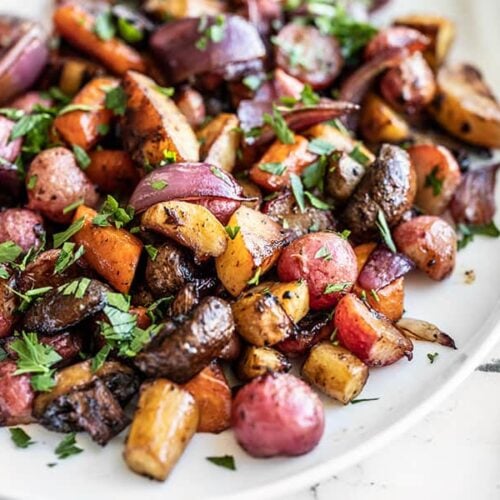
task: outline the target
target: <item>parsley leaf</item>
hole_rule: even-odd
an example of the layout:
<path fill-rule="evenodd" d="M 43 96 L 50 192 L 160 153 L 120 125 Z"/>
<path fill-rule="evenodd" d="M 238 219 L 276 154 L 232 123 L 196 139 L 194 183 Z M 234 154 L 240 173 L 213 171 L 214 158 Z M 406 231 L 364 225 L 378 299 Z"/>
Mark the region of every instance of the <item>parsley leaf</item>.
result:
<path fill-rule="evenodd" d="M 379 400 L 381 398 L 366 398 L 364 399 L 356 399 L 351 401 L 351 404 L 356 404 L 364 402 L 375 401 Z"/>
<path fill-rule="evenodd" d="M 7 241 L 0 244 L 0 264 L 11 263 L 15 261 L 19 256 L 22 252 L 22 248 L 12 241 Z"/>
<path fill-rule="evenodd" d="M 106 227 L 114 224 L 117 229 L 121 228 L 132 221 L 135 213 L 134 209 L 130 206 L 125 208 L 120 207 L 119 203 L 112 195 L 107 195 L 106 200 L 99 212 L 92 220 L 92 224 L 101 227 Z"/>
<path fill-rule="evenodd" d="M 65 459 L 73 455 L 81 453 L 83 450 L 76 445 L 76 433 L 74 432 L 65 436 L 55 449 L 55 453 L 59 459 Z"/>
<path fill-rule="evenodd" d="M 268 162 L 266 163 L 262 163 L 258 165 L 258 168 L 262 171 L 275 175 L 281 176 L 286 170 L 286 166 L 282 163 L 278 162 Z"/>
<path fill-rule="evenodd" d="M 250 285 L 258 285 L 260 281 L 261 273 L 261 267 L 258 267 L 255 272 L 251 279 L 246 282 Z"/>
<path fill-rule="evenodd" d="M 315 154 L 322 155 L 329 155 L 335 150 L 335 146 L 328 142 L 321 139 L 317 138 L 311 140 L 308 145 L 308 151 Z"/>
<path fill-rule="evenodd" d="M 318 209 L 321 210 L 329 210 L 333 207 L 320 199 L 308 191 L 305 191 L 304 194 L 307 198 L 313 207 Z"/>
<path fill-rule="evenodd" d="M 439 353 L 435 352 L 433 353 L 427 353 L 427 357 L 429 360 L 431 365 L 432 364 L 433 364 L 436 358 L 438 357 Z"/>
<path fill-rule="evenodd" d="M 92 106 L 84 104 L 72 103 L 70 103 L 62 108 L 58 113 L 58 116 L 61 116 L 71 112 L 78 111 L 88 112 L 89 111 L 94 111 L 95 108 Z"/>
<path fill-rule="evenodd" d="M 81 230 L 84 225 L 85 221 L 84 216 L 75 221 L 64 231 L 57 233 L 53 234 L 53 244 L 54 248 L 58 248 L 65 242 Z"/>
<path fill-rule="evenodd" d="M 310 165 L 303 171 L 302 175 L 302 179 L 305 187 L 309 189 L 315 188 L 315 187 L 322 191 L 324 190 L 324 183 L 326 172 L 327 164 L 327 160 L 326 156 L 321 156 L 318 160 Z"/>
<path fill-rule="evenodd" d="M 249 75 L 245 77 L 244 77 L 242 81 L 243 84 L 249 89 L 253 91 L 255 91 L 260 88 L 263 82 L 263 78 L 257 75 Z"/>
<path fill-rule="evenodd" d="M 136 43 L 141 41 L 144 37 L 142 30 L 132 22 L 124 18 L 120 17 L 117 21 L 117 26 L 120 37 L 124 40 L 129 43 Z"/>
<path fill-rule="evenodd" d="M 382 238 L 387 247 L 394 253 L 398 252 L 397 251 L 396 247 L 391 234 L 390 229 L 387 223 L 384 212 L 380 208 L 377 215 L 377 222 L 376 224 L 380 232 Z"/>
<path fill-rule="evenodd" d="M 8 428 L 11 435 L 11 439 L 17 447 L 24 449 L 31 445 L 35 443 L 27 433 L 21 428 L 17 427 L 13 428 Z"/>
<path fill-rule="evenodd" d="M 202 34 L 195 44 L 195 46 L 198 50 L 203 51 L 207 48 L 208 42 L 219 43 L 224 39 L 226 26 L 226 20 L 224 15 L 217 15 L 214 21 L 210 23 L 207 16 L 201 16 L 197 31 Z"/>
<path fill-rule="evenodd" d="M 322 246 L 316 253 L 314 256 L 316 258 L 320 258 L 326 260 L 324 261 L 328 261 L 332 260 L 332 255 L 330 251 L 326 246 Z"/>
<path fill-rule="evenodd" d="M 170 98 L 171 97 L 175 94 L 175 89 L 172 87 L 164 87 L 157 85 L 156 84 L 155 88 L 158 92 L 165 96 Z"/>
<path fill-rule="evenodd" d="M 124 116 L 127 104 L 127 97 L 124 90 L 121 86 L 117 86 L 110 89 L 106 92 L 105 99 L 105 108 L 111 110 L 115 115 Z"/>
<path fill-rule="evenodd" d="M 100 369 L 103 365 L 106 360 L 112 349 L 110 345 L 106 344 L 101 348 L 92 360 L 91 363 L 91 369 L 93 373 L 94 373 Z"/>
<path fill-rule="evenodd" d="M 61 273 L 75 263 L 85 252 L 85 248 L 81 245 L 74 253 L 75 243 L 69 242 L 64 242 L 62 248 L 55 264 L 53 274 Z"/>
<path fill-rule="evenodd" d="M 269 113 L 264 113 L 263 118 L 264 123 L 269 125 L 275 132 L 277 137 L 282 143 L 287 144 L 295 144 L 295 138 L 293 132 L 289 128 L 283 116 L 277 108 L 275 107 L 271 116 Z"/>
<path fill-rule="evenodd" d="M 73 145 L 72 149 L 76 160 L 81 169 L 83 170 L 87 169 L 91 162 L 90 158 L 84 149 L 77 145 Z"/>
<path fill-rule="evenodd" d="M 320 102 L 320 96 L 316 93 L 313 91 L 312 87 L 308 84 L 306 84 L 300 94 L 302 103 L 307 106 L 314 106 Z"/>
<path fill-rule="evenodd" d="M 301 212 L 305 212 L 305 206 L 304 191 L 303 186 L 301 180 L 299 176 L 291 172 L 290 177 L 292 192 L 298 205 Z"/>
<path fill-rule="evenodd" d="M 31 175 L 27 178 L 26 187 L 29 190 L 33 190 L 36 186 L 38 181 L 38 177 L 36 174 L 32 174 L 34 175 Z"/>
<path fill-rule="evenodd" d="M 73 211 L 84 203 L 84 200 L 85 199 L 81 198 L 63 208 L 63 213 L 66 214 L 72 211 Z"/>
<path fill-rule="evenodd" d="M 234 240 L 235 236 L 236 237 L 240 230 L 240 226 L 229 226 L 229 225 L 225 227 L 226 232 L 231 240 Z"/>
<path fill-rule="evenodd" d="M 458 249 L 460 250 L 466 247 L 469 243 L 473 241 L 475 235 L 479 235 L 486 236 L 494 238 L 498 238 L 500 235 L 500 231 L 497 227 L 493 221 L 488 224 L 482 225 L 472 225 L 458 224 L 457 228 L 458 234 L 462 236 L 458 241 Z"/>
<path fill-rule="evenodd" d="M 328 284 L 325 288 L 323 292 L 323 294 L 327 295 L 332 293 L 343 292 L 353 285 L 352 284 L 351 282 L 346 282 L 342 283 Z"/>
<path fill-rule="evenodd" d="M 230 470 L 236 470 L 236 467 L 234 457 L 229 455 L 223 455 L 225 456 L 215 457 L 216 456 L 210 457 L 206 457 L 207 460 L 212 463 L 218 466 L 223 467 Z"/>
<path fill-rule="evenodd" d="M 96 16 L 94 26 L 94 31 L 97 36 L 103 41 L 107 41 L 113 38 L 116 33 L 116 29 L 113 20 L 111 12 L 108 10 L 102 12 Z"/>
<path fill-rule="evenodd" d="M 150 186 L 155 190 L 161 190 L 168 186 L 168 184 L 166 181 L 162 180 L 157 180 L 152 182 L 151 181 Z"/>
<path fill-rule="evenodd" d="M 368 166 L 371 162 L 370 158 L 363 152 L 359 144 L 357 144 L 354 148 L 349 154 L 350 157 L 354 160 L 360 164 L 364 166 Z"/>
<path fill-rule="evenodd" d="M 152 261 L 155 261 L 158 255 L 158 249 L 152 245 L 148 244 L 144 247 L 149 256 Z"/>

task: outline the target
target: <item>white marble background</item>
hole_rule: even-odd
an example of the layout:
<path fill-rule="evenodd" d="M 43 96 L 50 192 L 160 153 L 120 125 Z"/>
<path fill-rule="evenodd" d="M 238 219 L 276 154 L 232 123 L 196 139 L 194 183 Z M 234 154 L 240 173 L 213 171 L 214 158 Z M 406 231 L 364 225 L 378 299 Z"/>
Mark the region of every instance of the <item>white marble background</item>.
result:
<path fill-rule="evenodd" d="M 279 499 L 296 500 L 422 500 L 447 499 L 460 500 L 500 500 L 500 344 L 487 359 L 452 396 L 448 397 L 437 409 L 399 438 L 359 464 L 333 475 L 328 479 L 307 489 Z"/>

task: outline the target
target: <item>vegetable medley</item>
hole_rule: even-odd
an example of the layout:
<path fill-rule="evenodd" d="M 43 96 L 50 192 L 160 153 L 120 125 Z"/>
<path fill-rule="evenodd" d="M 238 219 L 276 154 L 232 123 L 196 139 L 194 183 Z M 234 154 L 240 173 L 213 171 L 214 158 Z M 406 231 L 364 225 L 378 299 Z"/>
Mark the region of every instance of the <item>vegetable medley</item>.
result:
<path fill-rule="evenodd" d="M 439 282 L 452 273 L 457 252 L 479 235 L 496 237 L 494 190 L 498 165 L 490 163 L 491 149 L 500 147 L 500 107 L 480 72 L 470 65 L 445 62 L 455 32 L 449 19 L 425 14 L 396 18 L 390 27 L 375 28 L 369 15 L 387 2 L 316 0 L 145 0 L 141 4 L 68 0 L 54 5 L 54 32 L 49 36 L 37 22 L 0 15 L 0 425 L 9 426 L 13 442 L 23 449 L 34 444 L 27 429 L 16 426 L 33 422 L 65 435 L 55 453 L 61 459 L 81 452 L 74 433 L 85 432 L 103 446 L 128 426 L 124 458 L 131 471 L 160 480 L 167 478 L 195 432 L 218 433 L 231 428 L 242 447 L 252 456 L 299 455 L 313 450 L 324 432 L 324 408 L 316 390 L 343 404 L 357 402 L 372 368 L 412 359 L 413 341 L 424 340 L 455 348 L 453 339 L 426 321 L 403 317 L 406 273 L 418 271 Z M 231 456 L 207 457 L 213 464 L 235 469 Z M 471 168 L 471 158 L 479 158 L 487 165 Z"/>

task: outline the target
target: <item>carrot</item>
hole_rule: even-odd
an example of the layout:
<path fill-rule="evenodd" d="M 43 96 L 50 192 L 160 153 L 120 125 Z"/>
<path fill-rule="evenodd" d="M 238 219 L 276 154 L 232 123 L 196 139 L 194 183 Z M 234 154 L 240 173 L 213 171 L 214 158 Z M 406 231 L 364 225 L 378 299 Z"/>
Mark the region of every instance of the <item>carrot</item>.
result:
<path fill-rule="evenodd" d="M 55 119 L 54 124 L 55 128 L 61 137 L 70 145 L 76 145 L 86 150 L 92 148 L 98 141 L 100 136 L 99 131 L 99 126 L 106 126 L 111 122 L 113 115 L 112 111 L 104 107 L 106 91 L 118 85 L 118 79 L 107 77 L 97 77 L 86 84 L 74 98 L 71 103 L 73 105 L 87 106 L 92 109 L 86 110 L 80 110 L 78 109 L 61 114 Z"/>
<path fill-rule="evenodd" d="M 130 156 L 127 152 L 119 150 L 98 150 L 88 153 L 91 161 L 85 172 L 91 181 L 98 186 L 100 190 L 106 193 L 116 192 L 120 192 L 124 193 L 131 192 L 139 181 L 140 177 L 139 171 L 135 166 Z"/>
<path fill-rule="evenodd" d="M 308 142 L 304 137 L 295 134 L 295 140 L 294 144 L 284 144 L 277 140 L 270 147 L 258 163 L 253 166 L 250 171 L 250 177 L 252 181 L 264 189 L 271 191 L 279 190 L 290 186 L 290 173 L 294 173 L 300 175 L 307 165 L 311 164 L 315 160 L 316 156 L 307 150 Z"/>
<path fill-rule="evenodd" d="M 145 72 L 145 64 L 141 56 L 137 51 L 120 40 L 115 38 L 104 40 L 100 39 L 94 32 L 95 17 L 92 14 L 74 3 L 67 3 L 57 8 L 54 13 L 53 19 L 56 30 L 61 34 L 63 38 L 79 49 L 85 52 L 99 60 L 113 72 L 119 75 L 123 74 L 128 70 L 136 70 L 141 72 Z"/>
<path fill-rule="evenodd" d="M 381 313 L 392 321 L 397 321 L 402 317 L 404 310 L 404 277 L 400 277 L 384 287 L 375 292 L 370 290 L 363 290 L 357 283 L 352 291 L 361 298 L 364 298 L 373 309 Z"/>
<path fill-rule="evenodd" d="M 92 220 L 97 214 L 94 210 L 84 205 L 77 207 L 74 217 L 74 221 L 84 217 L 84 224 L 81 230 L 72 237 L 74 241 L 85 248 L 84 258 L 90 266 L 118 291 L 122 293 L 128 293 L 130 289 L 141 254 L 143 243 L 124 229 L 118 229 L 113 226 L 101 227 L 92 224 Z"/>

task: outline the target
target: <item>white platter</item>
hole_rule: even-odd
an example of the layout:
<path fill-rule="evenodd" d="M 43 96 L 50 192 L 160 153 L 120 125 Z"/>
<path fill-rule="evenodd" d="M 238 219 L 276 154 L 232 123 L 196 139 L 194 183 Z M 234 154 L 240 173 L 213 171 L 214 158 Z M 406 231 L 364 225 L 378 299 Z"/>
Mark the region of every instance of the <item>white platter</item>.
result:
<path fill-rule="evenodd" d="M 479 239 L 460 253 L 455 272 L 445 283 L 436 284 L 419 276 L 411 276 L 408 281 L 406 303 L 407 315 L 433 321 L 455 338 L 459 349 L 454 351 L 427 343 L 417 343 L 413 362 L 401 361 L 395 365 L 372 371 L 362 398 L 380 397 L 378 401 L 343 407 L 325 400 L 327 422 L 325 434 L 318 448 L 307 456 L 291 459 L 256 460 L 249 457 L 237 446 L 230 431 L 218 436 L 197 434 L 167 482 L 162 485 L 129 473 L 121 457 L 124 436 L 119 437 L 105 449 L 101 449 L 84 436 L 79 436 L 78 441 L 85 451 L 50 468 L 47 464 L 56 461 L 53 451 L 61 436 L 33 426 L 28 429 L 37 444 L 26 450 L 15 449 L 6 430 L 0 430 L 0 499 L 80 500 L 108 498 L 127 500 L 238 498 L 262 500 L 308 486 L 362 459 L 395 437 L 427 413 L 462 381 L 484 357 L 500 336 L 500 240 Z M 458 27 L 458 39 L 453 52 L 453 58 L 475 63 L 483 70 L 498 96 L 500 92 L 500 31 L 498 27 L 500 3 L 496 0 L 393 0 L 393 5 L 385 11 L 383 17 L 415 11 L 441 13 L 453 19 Z M 0 13 L 13 12 L 40 19 L 50 16 L 50 0 L 0 0 Z M 234 455 L 238 470 L 234 472 L 212 465 L 204 457 L 225 454 Z M 473 285 L 464 284 L 464 271 L 472 268 L 478 277 Z M 426 355 L 430 352 L 440 352 L 436 362 L 431 365 Z"/>

